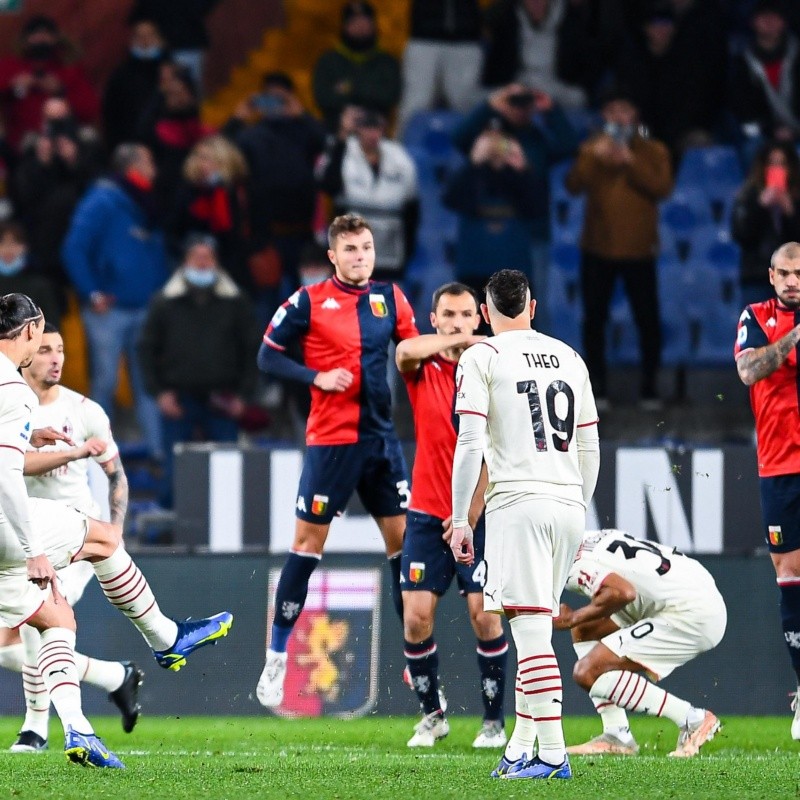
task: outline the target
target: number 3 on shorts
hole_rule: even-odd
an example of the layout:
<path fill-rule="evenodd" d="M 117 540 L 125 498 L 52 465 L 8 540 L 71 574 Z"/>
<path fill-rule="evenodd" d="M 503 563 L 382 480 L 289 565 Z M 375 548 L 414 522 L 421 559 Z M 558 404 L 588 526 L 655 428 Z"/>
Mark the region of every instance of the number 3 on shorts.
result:
<path fill-rule="evenodd" d="M 401 498 L 400 507 L 404 509 L 408 508 L 410 500 L 410 492 L 408 480 L 403 480 L 396 483 L 396 487 L 400 498 Z"/>

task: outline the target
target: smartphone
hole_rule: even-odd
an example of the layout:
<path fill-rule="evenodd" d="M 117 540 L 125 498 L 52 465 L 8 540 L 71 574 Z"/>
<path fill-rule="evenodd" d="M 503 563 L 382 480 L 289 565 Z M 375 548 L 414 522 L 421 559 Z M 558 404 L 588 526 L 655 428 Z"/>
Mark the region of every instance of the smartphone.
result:
<path fill-rule="evenodd" d="M 765 183 L 766 187 L 785 192 L 788 187 L 788 171 L 785 166 L 775 165 L 766 166 L 765 179 Z"/>

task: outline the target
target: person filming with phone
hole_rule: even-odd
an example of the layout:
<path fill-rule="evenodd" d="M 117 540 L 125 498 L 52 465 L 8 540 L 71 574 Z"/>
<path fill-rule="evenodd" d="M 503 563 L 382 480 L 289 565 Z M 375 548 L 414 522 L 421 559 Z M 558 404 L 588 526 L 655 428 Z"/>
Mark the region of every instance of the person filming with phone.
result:
<path fill-rule="evenodd" d="M 732 237 L 741 247 L 740 280 L 743 306 L 769 299 L 774 293 L 765 269 L 773 252 L 785 241 L 800 241 L 800 161 L 792 143 L 774 141 L 764 145 L 755 156 L 748 176 L 737 194 L 732 212 L 731 229 Z"/>

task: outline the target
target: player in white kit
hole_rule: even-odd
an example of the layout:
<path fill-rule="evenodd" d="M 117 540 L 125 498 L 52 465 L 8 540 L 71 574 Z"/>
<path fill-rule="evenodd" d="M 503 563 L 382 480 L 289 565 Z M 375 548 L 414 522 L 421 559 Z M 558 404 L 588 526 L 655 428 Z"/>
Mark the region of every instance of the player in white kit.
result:
<path fill-rule="evenodd" d="M 25 454 L 29 443 L 36 448 L 69 438 L 52 429 L 32 430 L 31 417 L 39 399 L 17 372 L 20 366 L 29 363 L 41 344 L 44 324 L 42 310 L 26 295 L 11 294 L 0 297 L 0 623 L 12 629 L 27 624 L 39 631 L 38 669 L 65 731 L 65 756 L 73 762 L 97 767 L 124 768 L 122 762 L 100 741 L 83 712 L 75 650 L 76 627 L 74 614 L 61 593 L 57 571 L 77 560 L 90 560 L 104 595 L 139 630 L 160 666 L 177 672 L 193 651 L 228 634 L 233 617 L 227 611 L 209 618 L 177 622 L 163 615 L 147 581 L 123 547 L 121 526 L 97 521 L 78 510 L 57 501 L 28 497 L 23 477 Z"/>
<path fill-rule="evenodd" d="M 603 720 L 604 732 L 587 743 L 569 748 L 570 753 L 589 755 L 634 755 L 639 749 L 629 729 L 625 710 L 670 718 L 679 728 L 679 739 L 672 757 L 691 757 L 718 732 L 721 723 L 711 711 L 695 707 L 650 682 L 664 679 L 677 668 L 720 643 L 724 634 L 727 620 L 726 606 L 711 575 L 700 563 L 674 549 L 651 541 L 637 539 L 620 530 L 587 531 L 568 577 L 567 588 L 590 598 L 589 604 L 575 611 L 563 603 L 554 627 L 571 630 L 578 659 L 574 669 L 574 680 L 588 692 Z"/>
<path fill-rule="evenodd" d="M 551 644 L 553 625 L 562 591 L 583 534 L 586 505 L 593 493 L 599 469 L 598 415 L 586 367 L 579 355 L 565 343 L 530 329 L 536 306 L 523 273 L 504 269 L 491 277 L 486 289 L 486 303 L 481 310 L 496 335 L 469 348 L 462 356 L 457 370 L 455 411 L 459 416 L 459 434 L 453 469 L 453 530 L 451 546 L 458 562 L 470 563 L 474 557 L 472 533 L 466 521 L 484 455 L 488 470 L 486 521 L 484 609 L 507 615 L 518 653 L 516 726 L 493 777 L 518 778 L 571 778 L 561 722 L 562 686 L 558 664 Z M 534 740 L 538 739 L 538 755 L 532 758 Z"/>
<path fill-rule="evenodd" d="M 64 341 L 55 326 L 45 323 L 41 344 L 29 365 L 22 370 L 22 376 L 38 397 L 39 403 L 32 416 L 32 428 L 50 428 L 63 433 L 73 441 L 72 446 L 63 441 L 39 449 L 29 448 L 25 455 L 25 480 L 29 496 L 56 500 L 79 509 L 98 519 L 103 518 L 99 505 L 92 495 L 89 482 L 89 458 L 98 463 L 108 478 L 108 500 L 111 523 L 122 526 L 128 501 L 128 484 L 107 416 L 99 404 L 59 384 L 64 362 Z M 26 702 L 26 717 L 16 740 L 9 750 L 13 752 L 40 752 L 47 748 L 50 699 L 37 668 L 38 636 L 26 625 L 18 631 L 0 627 L 0 666 L 22 673 L 23 690 Z M 137 699 L 144 672 L 131 662 L 113 662 L 90 658 L 76 652 L 81 681 L 104 689 L 121 712 L 123 729 L 128 733 L 133 730 L 141 710 Z M 63 593 L 69 604 L 74 607 L 94 573 L 91 564 L 85 560 L 67 566 L 59 575 Z"/>

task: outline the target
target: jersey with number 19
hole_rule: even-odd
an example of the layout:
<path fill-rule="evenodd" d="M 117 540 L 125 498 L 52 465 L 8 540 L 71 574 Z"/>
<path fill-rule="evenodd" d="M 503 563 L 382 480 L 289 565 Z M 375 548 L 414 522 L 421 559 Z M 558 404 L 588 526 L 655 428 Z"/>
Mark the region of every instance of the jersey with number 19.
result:
<path fill-rule="evenodd" d="M 476 414 L 487 418 L 487 440 L 485 451 L 489 480 L 486 496 L 488 512 L 504 501 L 499 497 L 508 493 L 546 496 L 584 506 L 575 434 L 576 427 L 597 425 L 598 417 L 587 369 L 581 357 L 566 343 L 533 330 L 515 330 L 502 333 L 472 346 L 462 355 L 457 369 L 455 410 L 457 414 Z"/>

